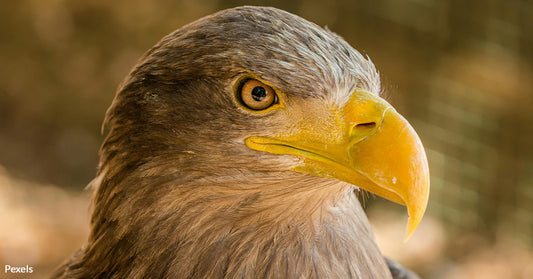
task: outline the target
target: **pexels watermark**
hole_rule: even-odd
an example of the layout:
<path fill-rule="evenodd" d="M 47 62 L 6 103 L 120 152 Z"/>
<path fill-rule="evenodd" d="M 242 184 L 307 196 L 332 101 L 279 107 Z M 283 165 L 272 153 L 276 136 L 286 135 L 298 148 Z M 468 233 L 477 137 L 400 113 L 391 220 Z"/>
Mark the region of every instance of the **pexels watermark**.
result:
<path fill-rule="evenodd" d="M 33 267 L 28 265 L 24 266 L 15 266 L 5 265 L 4 269 L 5 271 L 5 273 L 33 273 Z"/>

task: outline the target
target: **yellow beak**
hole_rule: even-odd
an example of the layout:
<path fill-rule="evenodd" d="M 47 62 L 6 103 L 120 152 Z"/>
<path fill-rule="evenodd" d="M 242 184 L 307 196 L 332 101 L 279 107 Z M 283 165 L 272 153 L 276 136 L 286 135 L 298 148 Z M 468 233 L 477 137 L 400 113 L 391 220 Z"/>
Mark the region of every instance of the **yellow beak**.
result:
<path fill-rule="evenodd" d="M 366 91 L 357 89 L 344 107 L 332 109 L 329 114 L 340 115 L 332 118 L 335 123 L 326 123 L 310 122 L 297 124 L 303 128 L 285 134 L 281 133 L 277 136 L 262 137 L 254 136 L 246 139 L 247 146 L 253 149 L 278 154 L 287 154 L 299 156 L 303 159 L 303 164 L 297 167 L 293 171 L 342 180 L 407 207 L 409 218 L 407 226 L 406 240 L 410 237 L 418 225 L 425 211 L 429 195 L 429 171 L 426 155 L 421 142 L 414 130 L 404 118 L 399 114 L 383 99 Z M 305 127 L 311 125 L 315 127 Z"/>

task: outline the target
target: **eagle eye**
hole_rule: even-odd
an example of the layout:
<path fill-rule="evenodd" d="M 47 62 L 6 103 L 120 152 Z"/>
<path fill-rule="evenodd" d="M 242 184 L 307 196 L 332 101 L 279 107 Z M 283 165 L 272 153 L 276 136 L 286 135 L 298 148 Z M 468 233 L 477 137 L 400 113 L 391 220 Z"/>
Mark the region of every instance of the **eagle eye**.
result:
<path fill-rule="evenodd" d="M 264 110 L 268 108 L 277 102 L 277 96 L 274 89 L 268 85 L 262 82 L 255 79 L 247 79 L 241 85 L 237 95 L 240 101 L 243 105 L 249 109 L 256 111 Z"/>

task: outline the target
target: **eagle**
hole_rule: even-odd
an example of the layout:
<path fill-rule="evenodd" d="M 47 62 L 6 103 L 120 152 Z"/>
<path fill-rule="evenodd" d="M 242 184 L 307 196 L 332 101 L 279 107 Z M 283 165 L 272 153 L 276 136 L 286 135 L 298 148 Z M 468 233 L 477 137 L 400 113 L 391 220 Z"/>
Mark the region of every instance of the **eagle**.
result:
<path fill-rule="evenodd" d="M 372 61 L 354 49 L 338 35 L 290 13 L 274 8 L 244 6 L 221 11 L 186 25 L 163 38 L 140 59 L 119 87 L 104 121 L 106 136 L 100 150 L 100 158 L 96 178 L 89 184 L 93 189 L 91 228 L 87 242 L 55 272 L 52 278 L 391 278 L 391 271 L 375 242 L 367 219 L 358 199 L 359 192 L 367 191 L 405 206 L 408 212 L 407 237 L 411 235 L 422 218 L 428 201 L 429 175 L 427 160 L 421 141 L 409 123 L 381 96 L 380 77 Z"/>

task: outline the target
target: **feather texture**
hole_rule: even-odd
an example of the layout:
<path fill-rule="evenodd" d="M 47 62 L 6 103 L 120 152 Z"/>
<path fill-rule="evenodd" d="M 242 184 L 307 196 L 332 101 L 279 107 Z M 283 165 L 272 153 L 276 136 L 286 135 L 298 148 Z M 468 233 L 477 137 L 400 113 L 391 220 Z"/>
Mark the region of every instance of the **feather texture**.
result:
<path fill-rule="evenodd" d="M 107 136 L 101 148 L 98 176 L 92 183 L 94 193 L 90 240 L 57 273 L 53 278 L 390 278 L 390 273 L 372 237 L 368 222 L 355 194 L 357 187 L 342 182 L 288 171 L 299 163 L 299 159 L 292 156 L 257 152 L 246 147 L 243 142 L 246 137 L 273 133 L 295 114 L 275 114 L 254 115 L 241 109 L 235 101 L 234 94 L 235 83 L 243 76 L 252 74 L 270 82 L 293 102 L 304 100 L 340 107 L 356 87 L 380 94 L 379 76 L 372 63 L 335 34 L 289 13 L 272 8 L 241 7 L 220 12 L 187 25 L 164 38 L 143 57 L 122 84 L 106 116 Z"/>

